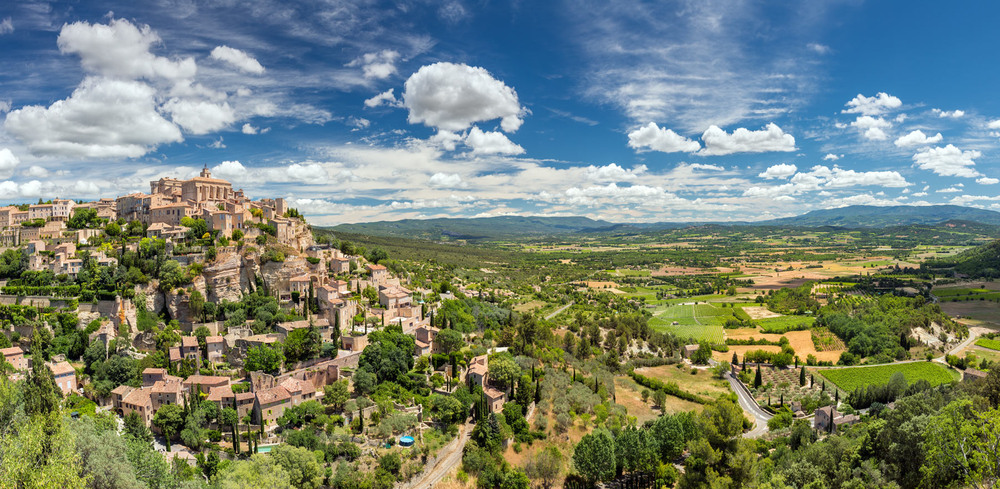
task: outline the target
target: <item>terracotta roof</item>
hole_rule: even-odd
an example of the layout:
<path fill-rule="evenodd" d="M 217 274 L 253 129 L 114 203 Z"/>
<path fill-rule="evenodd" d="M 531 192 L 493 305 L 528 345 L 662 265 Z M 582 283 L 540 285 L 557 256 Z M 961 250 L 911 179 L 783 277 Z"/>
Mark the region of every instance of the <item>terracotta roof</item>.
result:
<path fill-rule="evenodd" d="M 244 392 L 240 393 L 234 394 L 238 402 L 247 400 L 251 400 L 255 398 L 255 393 L 251 392 Z"/>
<path fill-rule="evenodd" d="M 151 368 L 147 368 L 141 373 L 144 375 L 165 375 L 166 373 L 166 369 L 162 368 L 157 368 L 149 367 Z"/>
<path fill-rule="evenodd" d="M 185 336 L 181 338 L 181 345 L 186 348 L 191 347 L 195 347 L 195 348 L 199 346 L 198 341 L 196 337 Z"/>
<path fill-rule="evenodd" d="M 419 340 L 415 340 L 415 343 L 418 348 L 422 350 L 427 348 L 430 347 L 430 344 Z"/>
<path fill-rule="evenodd" d="M 276 386 L 276 387 L 257 393 L 258 402 L 262 404 L 269 404 L 290 399 L 291 395 L 284 387 Z"/>
<path fill-rule="evenodd" d="M 121 385 L 110 391 L 114 394 L 125 396 L 131 392 L 136 389 L 127 385 Z"/>
<path fill-rule="evenodd" d="M 183 383 L 188 386 L 200 385 L 204 386 L 217 385 L 228 385 L 230 382 L 230 378 L 221 376 L 208 376 L 196 374 L 188 377 Z"/>
<path fill-rule="evenodd" d="M 488 386 L 483 389 L 485 395 L 492 400 L 492 399 L 496 399 L 501 397 L 505 395 L 505 393 L 493 387 Z"/>
<path fill-rule="evenodd" d="M 150 394 L 152 393 L 150 389 L 135 389 L 123 398 L 122 402 L 127 404 L 150 407 L 151 403 Z"/>
<path fill-rule="evenodd" d="M 234 396 L 230 385 L 225 385 L 224 386 L 214 387 L 211 390 L 206 400 L 219 403 L 226 398 L 233 398 Z"/>
<path fill-rule="evenodd" d="M 381 265 L 375 264 L 367 264 L 366 266 L 368 269 L 373 271 L 378 270 L 386 270 L 386 267 Z"/>
<path fill-rule="evenodd" d="M 179 394 L 182 389 L 181 383 L 174 381 L 158 381 L 153 384 L 150 390 L 153 393 L 170 393 Z"/>
<path fill-rule="evenodd" d="M 224 337 L 222 336 L 210 336 L 206 337 L 206 344 L 209 344 L 220 343 L 224 342 Z"/>
<path fill-rule="evenodd" d="M 834 419 L 834 424 L 837 425 L 856 422 L 860 420 L 859 416 L 854 414 L 850 414 L 852 415 L 847 415 Z"/>
<path fill-rule="evenodd" d="M 468 372 L 477 374 L 481 376 L 485 376 L 487 374 L 488 370 L 487 366 L 480 364 L 474 364 L 469 367 Z"/>
<path fill-rule="evenodd" d="M 63 361 L 64 362 L 53 363 L 55 364 L 49 364 L 49 367 L 52 371 L 53 375 L 57 377 L 63 375 L 71 373 L 75 373 L 75 369 L 67 362 Z"/>
<path fill-rule="evenodd" d="M 1 349 L 0 350 L 5 357 L 15 355 L 23 355 L 23 351 L 20 347 L 14 346 L 13 347 Z"/>

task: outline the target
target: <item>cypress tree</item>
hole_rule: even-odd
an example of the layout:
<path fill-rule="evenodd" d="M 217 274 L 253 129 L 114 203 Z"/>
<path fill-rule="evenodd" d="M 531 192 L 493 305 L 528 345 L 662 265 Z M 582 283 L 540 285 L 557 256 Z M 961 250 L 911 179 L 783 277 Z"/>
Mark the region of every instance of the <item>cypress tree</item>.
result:
<path fill-rule="evenodd" d="M 733 353 L 732 361 L 732 365 L 734 365 L 738 364 L 738 356 L 736 352 Z"/>
<path fill-rule="evenodd" d="M 806 382 L 805 371 L 804 365 L 800 370 L 800 374 L 799 379 L 800 386 L 805 386 Z"/>
<path fill-rule="evenodd" d="M 756 374 L 754 380 L 754 386 L 755 388 L 759 388 L 762 384 L 762 379 L 761 372 L 759 364 L 758 363 Z"/>
<path fill-rule="evenodd" d="M 541 398 L 540 393 L 540 385 L 539 380 L 536 379 L 536 383 L 534 396 L 534 400 L 536 404 L 540 403 Z"/>

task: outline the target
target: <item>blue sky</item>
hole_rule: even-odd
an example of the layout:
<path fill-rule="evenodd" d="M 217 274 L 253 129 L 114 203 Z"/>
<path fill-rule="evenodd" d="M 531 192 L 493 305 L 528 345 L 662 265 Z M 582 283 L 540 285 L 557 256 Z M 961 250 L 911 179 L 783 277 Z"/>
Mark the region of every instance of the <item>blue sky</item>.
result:
<path fill-rule="evenodd" d="M 91 199 L 148 190 L 148 181 L 164 176 L 189 177 L 206 165 L 254 197 L 284 196 L 317 224 L 410 218 L 517 214 L 576 215 L 621 221 L 756 220 L 852 204 L 955 204 L 1000 209 L 1000 101 L 994 94 L 998 72 L 995 26 L 1000 7 L 991 2 L 915 8 L 912 2 L 789 2 L 493 1 L 217 1 L 173 0 L 157 2 L 5 2 L 0 12 L 0 201 L 19 202 L 56 197 Z"/>

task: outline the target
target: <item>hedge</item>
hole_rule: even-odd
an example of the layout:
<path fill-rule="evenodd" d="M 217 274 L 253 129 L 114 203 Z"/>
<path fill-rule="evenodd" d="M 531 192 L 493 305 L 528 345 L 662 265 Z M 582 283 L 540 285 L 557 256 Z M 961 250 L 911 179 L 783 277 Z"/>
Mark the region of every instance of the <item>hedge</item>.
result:
<path fill-rule="evenodd" d="M 701 404 L 707 404 L 710 400 L 695 394 L 680 389 L 676 383 L 664 383 L 659 380 L 650 378 L 637 373 L 633 370 L 629 374 L 637 383 L 645 387 L 655 390 L 660 390 L 668 394 L 681 399 Z"/>

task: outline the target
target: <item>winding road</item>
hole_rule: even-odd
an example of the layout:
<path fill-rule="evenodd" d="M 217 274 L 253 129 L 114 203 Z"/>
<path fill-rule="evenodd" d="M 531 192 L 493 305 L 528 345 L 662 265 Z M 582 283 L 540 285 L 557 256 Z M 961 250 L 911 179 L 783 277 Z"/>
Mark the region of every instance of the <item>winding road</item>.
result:
<path fill-rule="evenodd" d="M 461 463 L 465 445 L 470 440 L 472 429 L 471 430 L 472 423 L 467 423 L 462 426 L 458 437 L 442 449 L 436 463 L 429 471 L 425 470 L 418 479 L 405 485 L 399 486 L 411 489 L 431 489 L 446 476 L 456 467 Z"/>
<path fill-rule="evenodd" d="M 754 438 L 761 436 L 768 431 L 767 422 L 773 416 L 763 410 L 756 402 L 750 393 L 730 371 L 726 376 L 732 389 L 736 393 L 740 405 L 744 411 L 752 416 L 755 422 L 754 429 L 744 434 L 743 437 Z"/>

